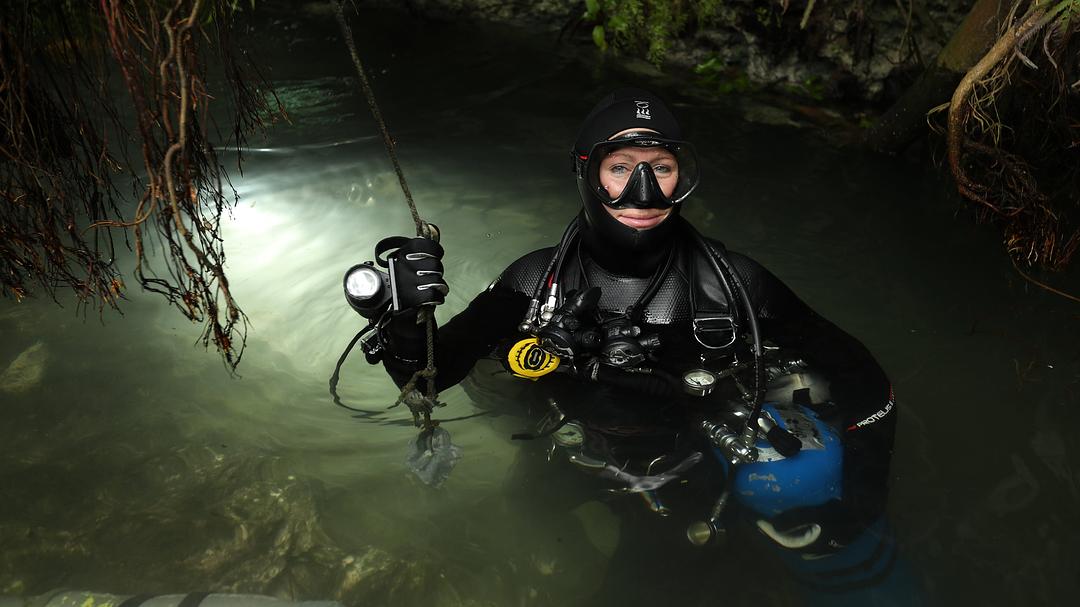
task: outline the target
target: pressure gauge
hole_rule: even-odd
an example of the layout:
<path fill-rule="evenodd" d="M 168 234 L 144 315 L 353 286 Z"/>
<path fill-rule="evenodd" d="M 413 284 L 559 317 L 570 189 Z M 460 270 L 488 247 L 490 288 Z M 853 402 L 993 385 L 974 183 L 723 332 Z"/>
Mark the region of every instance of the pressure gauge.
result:
<path fill-rule="evenodd" d="M 568 422 L 553 433 L 553 439 L 555 443 L 565 448 L 571 448 L 580 447 L 584 442 L 585 434 L 582 426 L 574 422 Z"/>
<path fill-rule="evenodd" d="M 715 387 L 717 382 L 717 378 L 715 374 L 709 371 L 702 369 L 694 369 L 686 372 L 683 376 L 683 384 L 684 390 L 690 394 L 697 396 L 705 396 L 711 393 Z"/>

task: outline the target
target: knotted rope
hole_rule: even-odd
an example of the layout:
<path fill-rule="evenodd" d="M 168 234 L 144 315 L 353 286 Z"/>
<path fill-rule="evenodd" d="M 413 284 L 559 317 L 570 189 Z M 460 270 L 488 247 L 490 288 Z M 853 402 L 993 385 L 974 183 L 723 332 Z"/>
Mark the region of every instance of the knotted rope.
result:
<path fill-rule="evenodd" d="M 428 433 L 438 425 L 438 421 L 430 419 L 433 409 L 444 404 L 438 401 L 435 386 L 436 369 L 434 346 L 434 317 L 432 309 L 420 309 L 416 323 L 425 323 L 427 356 L 426 367 L 415 372 L 402 388 L 401 392 L 392 408 L 404 403 L 411 411 L 415 425 Z M 335 6 L 336 17 L 357 72 L 363 93 L 382 136 L 383 142 L 398 179 L 415 226 L 417 236 L 436 239 L 439 233 L 420 217 L 396 154 L 394 141 L 385 124 L 356 48 L 351 29 L 347 22 L 343 8 L 344 0 L 338 0 Z M 417 384 L 422 378 L 427 382 L 426 395 L 417 390 Z"/>

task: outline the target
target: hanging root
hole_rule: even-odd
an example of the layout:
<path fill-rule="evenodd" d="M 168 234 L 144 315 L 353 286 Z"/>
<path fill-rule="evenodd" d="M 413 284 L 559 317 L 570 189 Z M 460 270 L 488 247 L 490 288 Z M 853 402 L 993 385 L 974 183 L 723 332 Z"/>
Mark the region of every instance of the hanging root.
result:
<path fill-rule="evenodd" d="M 1080 18 L 1080 0 L 1065 0 L 1054 3 L 1015 1 L 995 44 L 965 76 L 957 88 L 948 107 L 947 136 L 948 163 L 961 195 L 979 206 L 980 216 L 1002 224 L 1005 245 L 1019 272 L 1021 265 L 1053 270 L 1064 269 L 1080 245 L 1080 229 L 1075 222 L 1080 200 L 1080 117 L 1077 94 L 1065 84 L 1080 75 L 1076 35 Z M 1024 274 L 1034 284 L 1044 285 Z"/>
<path fill-rule="evenodd" d="M 204 323 L 203 345 L 215 344 L 231 371 L 239 363 L 246 340 L 246 319 L 231 292 L 224 269 L 225 255 L 220 230 L 221 215 L 235 204 L 235 194 L 207 133 L 215 126 L 207 110 L 214 97 L 206 87 L 207 53 L 215 52 L 235 108 L 232 144 L 239 150 L 246 133 L 262 125 L 263 116 L 273 115 L 265 94 L 266 83 L 256 75 L 254 87 L 247 80 L 251 66 L 240 67 L 230 37 L 234 3 L 218 0 L 170 0 L 166 3 L 99 0 L 95 3 L 6 3 L 0 10 L 0 101 L 4 130 L 0 134 L 0 154 L 6 159 L 0 171 L 0 194 L 7 202 L 0 210 L 0 285 L 18 298 L 30 293 L 36 283 L 55 298 L 58 288 L 70 287 L 82 303 L 116 306 L 123 287 L 114 264 L 113 237 L 118 231 L 136 254 L 135 274 L 143 288 L 162 295 L 192 321 Z M 134 109 L 134 128 L 122 120 L 108 88 L 108 65 L 116 67 Z M 132 217 L 124 218 L 118 207 L 120 177 L 131 177 L 137 202 Z M 134 140 L 142 165 L 138 170 L 121 152 L 129 138 Z M 160 248 L 162 255 L 151 264 L 147 248 Z"/>
<path fill-rule="evenodd" d="M 119 164 L 109 148 L 107 132 L 91 119 L 96 100 L 65 97 L 61 91 L 92 90 L 103 85 L 90 75 L 94 59 L 91 48 L 81 49 L 82 34 L 68 19 L 64 11 L 51 12 L 35 3 L 3 3 L 0 7 L 0 291 L 19 300 L 40 290 L 55 300 L 65 287 L 74 292 L 80 304 L 89 300 L 115 307 L 122 283 L 112 262 L 114 243 L 110 232 L 96 233 L 87 238 L 80 229 L 85 217 L 119 217 L 117 202 L 120 195 L 111 177 Z M 61 38 L 46 44 L 40 31 L 47 28 Z M 63 70 L 48 71 L 50 64 L 70 66 Z"/>

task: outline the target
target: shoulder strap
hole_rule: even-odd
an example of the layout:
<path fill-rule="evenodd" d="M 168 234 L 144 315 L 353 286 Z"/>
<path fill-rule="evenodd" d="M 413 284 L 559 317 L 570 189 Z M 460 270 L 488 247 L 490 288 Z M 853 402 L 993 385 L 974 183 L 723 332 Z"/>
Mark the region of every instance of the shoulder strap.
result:
<path fill-rule="evenodd" d="M 729 278 L 722 272 L 718 273 L 708 257 L 712 253 L 690 243 L 695 239 L 688 238 L 687 251 L 691 304 L 693 312 L 692 327 L 694 338 L 700 345 L 709 350 L 716 350 L 728 348 L 734 344 L 739 333 L 738 307 L 731 304 L 735 300 Z M 687 222 L 683 222 L 687 230 L 696 230 Z M 715 243 L 718 248 L 723 249 L 723 244 Z"/>

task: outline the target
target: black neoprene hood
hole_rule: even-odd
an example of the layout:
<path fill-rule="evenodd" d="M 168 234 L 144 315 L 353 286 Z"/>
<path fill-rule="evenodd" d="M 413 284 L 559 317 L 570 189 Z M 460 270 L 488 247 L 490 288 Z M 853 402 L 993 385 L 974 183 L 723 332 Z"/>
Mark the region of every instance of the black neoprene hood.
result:
<path fill-rule="evenodd" d="M 636 88 L 623 88 L 610 93 L 600 100 L 585 119 L 576 139 L 574 151 L 579 157 L 588 154 L 594 144 L 607 140 L 618 132 L 633 128 L 649 129 L 657 132 L 666 139 L 682 139 L 682 133 L 677 121 L 664 102 L 657 96 L 645 90 Z"/>
<path fill-rule="evenodd" d="M 676 224 L 674 220 L 681 210 L 681 205 L 661 194 L 659 187 L 641 189 L 641 196 L 632 196 L 629 205 L 638 208 L 671 209 L 668 218 L 653 228 L 639 230 L 620 223 L 604 208 L 613 202 L 604 190 L 593 182 L 592 173 L 599 158 L 590 159 L 589 154 L 619 133 L 627 130 L 652 131 L 658 135 L 656 144 L 676 151 L 683 133 L 673 114 L 658 96 L 639 88 L 623 88 L 610 93 L 600 100 L 584 120 L 572 150 L 579 194 L 582 201 L 585 224 L 581 232 L 582 242 L 595 260 L 609 270 L 626 274 L 648 273 L 663 258 L 671 243 Z M 646 164 L 647 175 L 640 175 L 636 185 L 650 185 L 645 177 L 653 179 L 651 185 L 656 185 L 654 176 Z M 643 131 L 635 138 L 648 137 Z M 632 188 L 635 184 L 632 179 L 626 186 Z M 627 145 L 633 145 L 632 141 L 626 139 Z M 694 178 L 688 191 L 693 189 Z"/>

